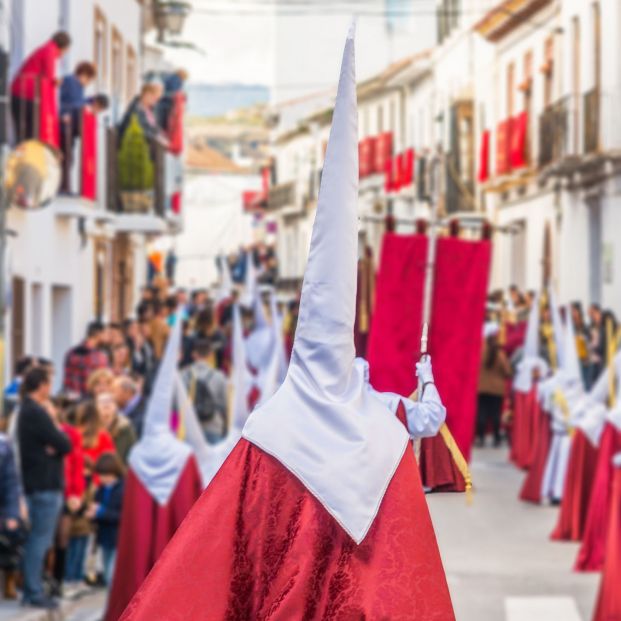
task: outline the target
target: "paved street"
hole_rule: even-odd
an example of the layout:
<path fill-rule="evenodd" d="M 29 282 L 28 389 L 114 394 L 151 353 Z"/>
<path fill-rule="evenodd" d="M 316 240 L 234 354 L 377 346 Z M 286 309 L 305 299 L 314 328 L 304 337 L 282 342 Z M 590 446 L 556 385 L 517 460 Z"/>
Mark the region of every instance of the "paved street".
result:
<path fill-rule="evenodd" d="M 505 451 L 488 449 L 475 452 L 472 469 L 476 489 L 473 506 L 467 507 L 463 495 L 429 496 L 429 503 L 443 557 L 458 621 L 590 621 L 598 586 L 598 576 L 572 573 L 571 569 L 577 548 L 574 544 L 550 542 L 549 537 L 556 520 L 557 508 L 538 507 L 519 502 L 518 493 L 523 475 L 508 463 Z"/>
<path fill-rule="evenodd" d="M 0 608 L 0 621 L 100 621 L 101 617 L 101 612 L 105 602 L 105 594 L 100 591 L 91 595 L 81 598 L 74 602 L 64 602 L 61 610 L 54 613 L 21 608 L 17 602 L 13 603 L 3 602 Z"/>

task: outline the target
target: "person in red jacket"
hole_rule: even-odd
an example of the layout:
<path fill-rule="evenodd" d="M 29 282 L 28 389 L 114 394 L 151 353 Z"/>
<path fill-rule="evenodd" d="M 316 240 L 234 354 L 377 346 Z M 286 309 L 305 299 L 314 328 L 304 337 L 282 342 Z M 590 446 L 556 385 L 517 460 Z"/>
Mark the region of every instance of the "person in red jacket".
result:
<path fill-rule="evenodd" d="M 57 82 L 56 71 L 57 60 L 70 48 L 71 38 L 68 33 L 61 31 L 53 35 L 51 39 L 31 53 L 22 64 L 14 78 L 11 85 L 11 110 L 18 142 L 35 137 L 35 104 L 38 97 L 40 80 L 47 80 L 54 85 L 54 95 L 56 91 Z"/>
<path fill-rule="evenodd" d="M 82 438 L 80 432 L 74 427 L 66 422 L 61 424 L 61 430 L 67 435 L 71 444 L 71 452 L 64 458 L 64 469 L 65 485 L 64 494 L 65 502 L 57 533 L 54 560 L 54 583 L 53 588 L 55 596 L 61 596 L 66 564 L 67 549 L 69 544 L 71 525 L 71 517 L 80 509 L 86 488 L 85 472 L 85 459 L 82 447 Z"/>

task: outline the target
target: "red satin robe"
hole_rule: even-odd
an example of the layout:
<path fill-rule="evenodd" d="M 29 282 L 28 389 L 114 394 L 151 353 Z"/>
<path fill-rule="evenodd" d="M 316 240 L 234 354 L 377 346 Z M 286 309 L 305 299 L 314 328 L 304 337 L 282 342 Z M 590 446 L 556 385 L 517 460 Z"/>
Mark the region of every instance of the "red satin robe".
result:
<path fill-rule="evenodd" d="M 521 500 L 536 503 L 540 503 L 542 499 L 541 494 L 542 484 L 549 453 L 552 436 L 550 417 L 543 411 L 538 403 L 536 403 L 534 420 L 536 425 L 536 432 L 531 438 L 533 456 L 527 476 L 526 476 L 519 496 Z"/>
<path fill-rule="evenodd" d="M 621 468 L 616 468 L 613 477 L 613 482 L 610 519 L 608 527 L 605 558 L 601 584 L 596 610 L 593 621 L 618 621 L 621 617 L 621 490 Z"/>
<path fill-rule="evenodd" d="M 149 493 L 135 474 L 130 469 L 126 481 L 115 572 L 112 584 L 105 621 L 117 621 L 128 604 L 145 579 L 176 531 L 203 490 L 202 480 L 195 460 L 192 456 L 188 461 L 166 506 L 159 505 Z M 168 617 L 155 615 L 151 617 L 152 621 L 159 619 L 164 620 Z"/>
<path fill-rule="evenodd" d="M 578 541 L 582 538 L 597 464 L 597 450 L 581 430 L 577 429 L 573 438 L 567 473 L 557 525 L 551 536 L 552 540 L 571 541 Z"/>
<path fill-rule="evenodd" d="M 203 495 L 122 617 L 122 621 L 258 621 L 367 620 L 380 621 L 451 621 L 455 617 L 435 537 L 412 449 L 408 448 L 389 485 L 378 514 L 364 541 L 358 546 L 292 473 L 275 459 L 242 438 Z"/>

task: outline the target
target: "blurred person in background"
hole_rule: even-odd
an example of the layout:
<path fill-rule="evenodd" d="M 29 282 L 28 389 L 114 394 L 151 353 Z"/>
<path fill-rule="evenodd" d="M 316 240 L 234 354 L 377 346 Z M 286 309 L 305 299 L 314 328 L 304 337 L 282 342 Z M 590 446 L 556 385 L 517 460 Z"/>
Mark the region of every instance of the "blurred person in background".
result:
<path fill-rule="evenodd" d="M 119 131 L 118 144 L 121 145 L 123 137 L 133 117 L 136 117 L 142 129 L 146 139 L 150 141 L 156 141 L 166 146 L 168 141 L 164 133 L 161 129 L 157 121 L 156 111 L 156 106 L 163 94 L 163 88 L 161 83 L 156 81 L 147 83 L 142 86 L 140 94 L 131 102 L 119 126 Z"/>
<path fill-rule="evenodd" d="M 112 351 L 111 370 L 115 377 L 129 375 L 131 369 L 131 364 L 130 351 L 128 345 L 124 342 L 112 345 Z"/>
<path fill-rule="evenodd" d="M 96 399 L 96 405 L 99 418 L 103 427 L 110 435 L 114 443 L 116 453 L 124 464 L 126 464 L 130 450 L 136 441 L 136 434 L 130 422 L 127 417 L 120 413 L 112 391 L 99 394 Z"/>
<path fill-rule="evenodd" d="M 4 572 L 4 599 L 17 599 L 17 581 L 16 572 L 20 565 L 23 546 L 27 534 L 25 520 L 26 516 L 22 508 L 21 500 L 22 492 L 16 461 L 12 445 L 8 436 L 0 433 L 0 567 Z"/>
<path fill-rule="evenodd" d="M 46 80 L 55 86 L 59 86 L 56 74 L 57 62 L 69 49 L 71 45 L 71 37 L 67 32 L 58 31 L 47 42 L 33 51 L 24 61 L 18 70 L 11 84 L 11 109 L 17 141 L 19 142 L 36 137 L 35 130 L 36 101 L 39 96 L 39 80 Z"/>
<path fill-rule="evenodd" d="M 70 440 L 60 427 L 55 410 L 50 408 L 51 379 L 49 369 L 42 367 L 34 367 L 27 372 L 22 385 L 23 399 L 19 414 L 17 430 L 23 483 L 31 527 L 24 551 L 24 586 L 23 601 L 25 605 L 49 609 L 58 608 L 58 603 L 44 592 L 42 577 L 45 556 L 52 543 L 63 503 L 64 475 L 63 457 L 70 453 L 72 448 Z"/>
<path fill-rule="evenodd" d="M 503 401 L 506 390 L 506 381 L 512 377 L 513 371 L 506 355 L 498 340 L 499 330 L 498 326 L 494 324 L 488 324 L 485 329 L 484 344 L 482 355 L 482 363 L 479 378 L 477 425 L 476 432 L 478 446 L 484 446 L 488 428 L 492 429 L 494 446 L 498 447 L 501 443 L 500 427 Z"/>
<path fill-rule="evenodd" d="M 589 367 L 590 365 L 590 379 L 589 384 L 592 385 L 599 376 L 603 368 L 605 357 L 605 351 L 604 347 L 605 339 L 605 329 L 602 310 L 598 304 L 591 304 L 588 313 L 589 320 L 588 333 Z"/>
<path fill-rule="evenodd" d="M 118 533 L 122 510 L 124 487 L 125 469 L 117 454 L 110 453 L 102 455 L 95 466 L 95 472 L 99 479 L 99 486 L 95 494 L 94 501 L 89 507 L 86 515 L 96 523 L 96 543 L 102 552 L 104 572 L 104 580 L 106 585 L 111 586 L 116 556 Z"/>
<path fill-rule="evenodd" d="M 580 301 L 574 301 L 571 305 L 571 316 L 573 323 L 576 340 L 576 349 L 580 363 L 582 376 L 586 389 L 590 388 L 589 350 L 588 344 L 589 340 L 589 335 L 584 316 L 582 305 Z"/>
<path fill-rule="evenodd" d="M 89 377 L 95 370 L 109 367 L 109 359 L 101 349 L 105 338 L 105 327 L 101 322 L 95 321 L 89 324 L 85 340 L 67 353 L 65 361 L 63 386 L 66 392 L 75 394 L 80 397 L 84 397 L 88 394 L 87 383 Z"/>
<path fill-rule="evenodd" d="M 138 382 L 133 377 L 117 377 L 114 382 L 112 391 L 117 407 L 130 422 L 135 432 L 137 438 L 141 438 L 147 401 L 143 396 Z"/>
<path fill-rule="evenodd" d="M 87 396 L 92 399 L 95 399 L 99 394 L 111 392 L 113 382 L 115 377 L 110 368 L 102 368 L 91 373 L 87 381 Z"/>
<path fill-rule="evenodd" d="M 193 363 L 182 371 L 182 377 L 202 428 L 208 442 L 215 444 L 222 440 L 227 432 L 227 380 L 225 375 L 214 367 L 210 341 L 204 338 L 200 338 L 195 341 L 193 348 Z"/>

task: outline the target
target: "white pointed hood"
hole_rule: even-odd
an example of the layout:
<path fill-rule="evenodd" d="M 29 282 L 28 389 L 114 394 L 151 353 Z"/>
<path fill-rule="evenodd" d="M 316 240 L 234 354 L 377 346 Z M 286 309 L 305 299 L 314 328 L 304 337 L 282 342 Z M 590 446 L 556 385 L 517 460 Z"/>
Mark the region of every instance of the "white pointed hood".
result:
<path fill-rule="evenodd" d="M 218 290 L 216 302 L 221 302 L 231 297 L 233 290 L 233 282 L 227 257 L 222 254 L 218 259 L 218 263 L 220 274 L 220 282 Z"/>
<path fill-rule="evenodd" d="M 557 369 L 562 369 L 564 365 L 564 359 L 565 353 L 564 349 L 565 344 L 564 335 L 565 333 L 559 307 L 556 301 L 556 297 L 552 288 L 549 288 L 549 303 L 553 327 L 553 333 L 556 350 L 556 365 Z"/>
<path fill-rule="evenodd" d="M 132 449 L 129 456 L 130 467 L 154 499 L 161 505 L 167 504 L 192 453 L 191 447 L 176 438 L 171 429 L 170 423 L 177 370 L 177 361 L 181 343 L 182 327 L 181 317 L 177 315 L 166 346 L 165 352 L 160 364 L 146 411 L 142 438 Z"/>
<path fill-rule="evenodd" d="M 540 298 L 538 293 L 534 299 L 530 310 L 522 357 L 518 365 L 516 376 L 514 380 L 514 388 L 517 392 L 528 393 L 532 388 L 533 383 L 532 376 L 535 369 L 539 368 L 542 378 L 547 372 L 547 366 L 539 354 L 540 308 Z"/>
<path fill-rule="evenodd" d="M 230 419 L 231 430 L 235 429 L 240 433 L 244 426 L 249 415 L 248 400 L 248 394 L 251 387 L 252 379 L 248 370 L 243 332 L 239 307 L 236 303 L 233 308 L 232 327 L 232 371 L 230 381 L 232 385 L 233 395 L 231 407 Z"/>
<path fill-rule="evenodd" d="M 259 288 L 256 268 L 252 251 L 248 251 L 246 258 L 245 291 L 242 304 L 246 307 L 254 310 L 255 329 L 265 328 L 269 325 L 266 318 L 262 302 Z"/>
<path fill-rule="evenodd" d="M 565 338 L 563 346 L 563 354 L 562 367 L 565 383 L 576 385 L 583 391 L 584 387 L 579 358 L 577 350 L 575 331 L 571 315 L 571 309 L 568 305 L 566 309 L 565 334 Z"/>
<path fill-rule="evenodd" d="M 297 329 L 292 357 L 284 384 L 272 399 L 251 414 L 243 432 L 245 438 L 277 459 L 295 475 L 358 544 L 364 539 L 378 511 L 385 492 L 408 444 L 409 434 L 393 413 L 367 390 L 362 370 L 354 366 L 355 352 L 353 338 L 355 313 L 358 246 L 358 144 L 354 46 L 354 30 L 353 26 L 346 41 L 330 137 L 328 143 L 310 249 L 303 285 Z"/>

